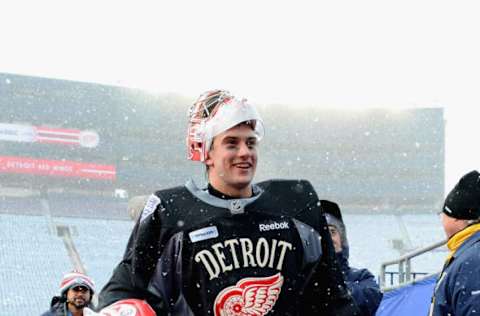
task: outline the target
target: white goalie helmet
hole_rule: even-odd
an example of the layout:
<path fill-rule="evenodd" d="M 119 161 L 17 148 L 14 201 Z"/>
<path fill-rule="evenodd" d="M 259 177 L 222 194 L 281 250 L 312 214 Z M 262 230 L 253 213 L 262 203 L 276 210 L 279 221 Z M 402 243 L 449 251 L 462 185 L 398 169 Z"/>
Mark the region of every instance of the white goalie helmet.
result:
<path fill-rule="evenodd" d="M 263 122 L 255 107 L 249 103 L 244 99 L 237 99 L 227 91 L 223 90 L 211 90 L 201 95 L 193 105 L 189 109 L 188 113 L 189 119 L 187 135 L 187 149 L 188 159 L 195 161 L 205 161 L 213 139 L 217 135 L 243 122 L 249 122 L 252 126 L 259 140 L 264 136 L 264 129 Z"/>

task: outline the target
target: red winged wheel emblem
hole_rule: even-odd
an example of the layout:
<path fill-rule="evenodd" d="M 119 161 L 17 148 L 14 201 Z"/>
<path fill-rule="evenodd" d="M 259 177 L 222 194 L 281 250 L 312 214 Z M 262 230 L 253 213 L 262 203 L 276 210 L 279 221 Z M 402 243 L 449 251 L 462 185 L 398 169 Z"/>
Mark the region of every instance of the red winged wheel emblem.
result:
<path fill-rule="evenodd" d="M 279 296 L 283 282 L 283 277 L 279 272 L 277 274 L 269 277 L 245 278 L 239 281 L 236 285 L 226 288 L 219 293 L 215 301 L 214 312 L 215 316 L 262 316 L 267 314 L 273 307 Z"/>

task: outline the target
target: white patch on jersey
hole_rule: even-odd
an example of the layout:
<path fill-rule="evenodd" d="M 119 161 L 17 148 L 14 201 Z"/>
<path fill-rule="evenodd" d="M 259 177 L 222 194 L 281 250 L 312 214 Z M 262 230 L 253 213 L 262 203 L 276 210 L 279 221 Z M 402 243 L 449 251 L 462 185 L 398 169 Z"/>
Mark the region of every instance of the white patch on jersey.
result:
<path fill-rule="evenodd" d="M 200 241 L 218 237 L 219 236 L 218 231 L 216 226 L 210 226 L 208 227 L 207 227 L 190 232 L 189 235 L 191 242 L 194 243 Z"/>
<path fill-rule="evenodd" d="M 476 291 L 471 291 L 471 295 L 474 296 L 472 295 L 476 295 L 480 294 L 480 290 L 474 290 Z"/>
<path fill-rule="evenodd" d="M 152 194 L 148 199 L 145 205 L 141 215 L 140 222 L 144 221 L 146 217 L 147 217 L 152 214 L 160 203 L 162 201 L 156 195 Z"/>

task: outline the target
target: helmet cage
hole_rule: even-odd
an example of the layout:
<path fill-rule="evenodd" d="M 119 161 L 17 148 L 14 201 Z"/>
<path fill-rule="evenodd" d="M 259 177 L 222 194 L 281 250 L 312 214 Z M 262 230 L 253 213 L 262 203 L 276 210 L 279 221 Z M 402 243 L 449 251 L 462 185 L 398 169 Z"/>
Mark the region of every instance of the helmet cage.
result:
<path fill-rule="evenodd" d="M 254 106 L 248 103 L 246 99 L 239 100 L 226 91 L 222 90 L 213 90 L 205 93 L 189 108 L 189 120 L 187 136 L 187 149 L 188 159 L 195 161 L 205 161 L 213 139 L 217 135 L 243 122 L 250 122 L 259 140 L 263 137 L 264 133 L 263 121 Z"/>

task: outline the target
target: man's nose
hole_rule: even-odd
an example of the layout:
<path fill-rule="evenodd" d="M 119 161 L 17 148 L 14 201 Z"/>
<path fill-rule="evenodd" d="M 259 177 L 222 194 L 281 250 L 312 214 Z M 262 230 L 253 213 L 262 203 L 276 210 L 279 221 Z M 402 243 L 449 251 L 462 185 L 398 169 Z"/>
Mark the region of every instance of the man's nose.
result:
<path fill-rule="evenodd" d="M 252 150 L 246 143 L 241 143 L 240 146 L 239 151 L 239 155 L 241 156 L 250 155 Z"/>

